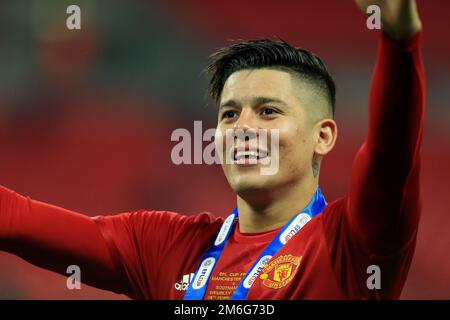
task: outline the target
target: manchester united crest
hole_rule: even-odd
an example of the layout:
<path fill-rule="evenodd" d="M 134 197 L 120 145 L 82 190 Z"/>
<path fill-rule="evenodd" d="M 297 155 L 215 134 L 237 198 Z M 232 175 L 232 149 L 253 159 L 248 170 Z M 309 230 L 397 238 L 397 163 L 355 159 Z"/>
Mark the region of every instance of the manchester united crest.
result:
<path fill-rule="evenodd" d="M 302 259 L 302 256 L 299 257 L 289 254 L 278 257 L 266 265 L 261 271 L 260 277 L 264 286 L 274 289 L 279 289 L 285 287 L 290 281 L 299 267 Z"/>

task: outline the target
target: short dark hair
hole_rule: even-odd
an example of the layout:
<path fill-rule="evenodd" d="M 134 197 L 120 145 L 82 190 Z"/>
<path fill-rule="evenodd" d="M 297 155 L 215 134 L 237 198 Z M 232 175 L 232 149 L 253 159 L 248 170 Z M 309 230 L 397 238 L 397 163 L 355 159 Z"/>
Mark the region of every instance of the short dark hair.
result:
<path fill-rule="evenodd" d="M 220 98 L 225 82 L 231 74 L 239 70 L 248 69 L 272 68 L 286 71 L 291 71 L 310 81 L 316 85 L 318 89 L 323 90 L 331 106 L 333 117 L 335 112 L 335 102 L 336 86 L 323 61 L 316 55 L 309 51 L 302 48 L 295 47 L 283 40 L 259 39 L 257 40 L 234 41 L 230 46 L 222 48 L 218 50 L 210 56 L 211 62 L 204 71 L 204 72 L 212 76 L 207 90 L 211 98 L 217 103 Z"/>

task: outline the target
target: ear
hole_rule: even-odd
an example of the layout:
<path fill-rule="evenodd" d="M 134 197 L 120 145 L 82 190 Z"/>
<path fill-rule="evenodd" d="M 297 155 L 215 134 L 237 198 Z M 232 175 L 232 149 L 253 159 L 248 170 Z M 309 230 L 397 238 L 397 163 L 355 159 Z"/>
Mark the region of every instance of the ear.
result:
<path fill-rule="evenodd" d="M 336 122 L 332 119 L 326 119 L 322 120 L 316 124 L 317 132 L 316 140 L 316 144 L 314 148 L 315 153 L 319 155 L 323 156 L 330 152 L 333 148 L 336 142 L 337 138 L 337 126 Z"/>

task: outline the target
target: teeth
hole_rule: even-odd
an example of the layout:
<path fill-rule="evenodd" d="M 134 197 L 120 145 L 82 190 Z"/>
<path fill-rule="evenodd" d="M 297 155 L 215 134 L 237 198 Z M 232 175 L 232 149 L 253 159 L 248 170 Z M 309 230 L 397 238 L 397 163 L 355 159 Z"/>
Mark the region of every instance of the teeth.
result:
<path fill-rule="evenodd" d="M 267 153 L 265 152 L 259 152 L 251 150 L 246 150 L 244 151 L 238 151 L 235 156 L 235 160 L 239 160 L 245 158 L 245 157 L 259 159 L 257 158 L 262 158 L 267 156 Z"/>

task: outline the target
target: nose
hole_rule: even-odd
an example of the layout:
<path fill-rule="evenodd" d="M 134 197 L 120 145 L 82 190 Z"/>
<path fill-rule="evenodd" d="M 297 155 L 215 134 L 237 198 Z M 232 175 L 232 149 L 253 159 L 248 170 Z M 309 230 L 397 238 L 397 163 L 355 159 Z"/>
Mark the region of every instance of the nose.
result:
<path fill-rule="evenodd" d="M 256 130 L 257 127 L 256 118 L 253 112 L 250 108 L 243 108 L 243 109 L 240 114 L 234 125 L 234 129 L 241 129 L 245 131 L 248 130 Z"/>
<path fill-rule="evenodd" d="M 241 112 L 238 118 L 233 127 L 234 131 L 238 130 L 242 130 L 245 134 L 245 141 L 253 139 L 257 137 L 257 132 L 258 128 L 257 124 L 257 120 L 251 108 L 244 108 Z M 238 136 L 240 135 L 236 136 L 235 135 L 235 140 Z"/>

